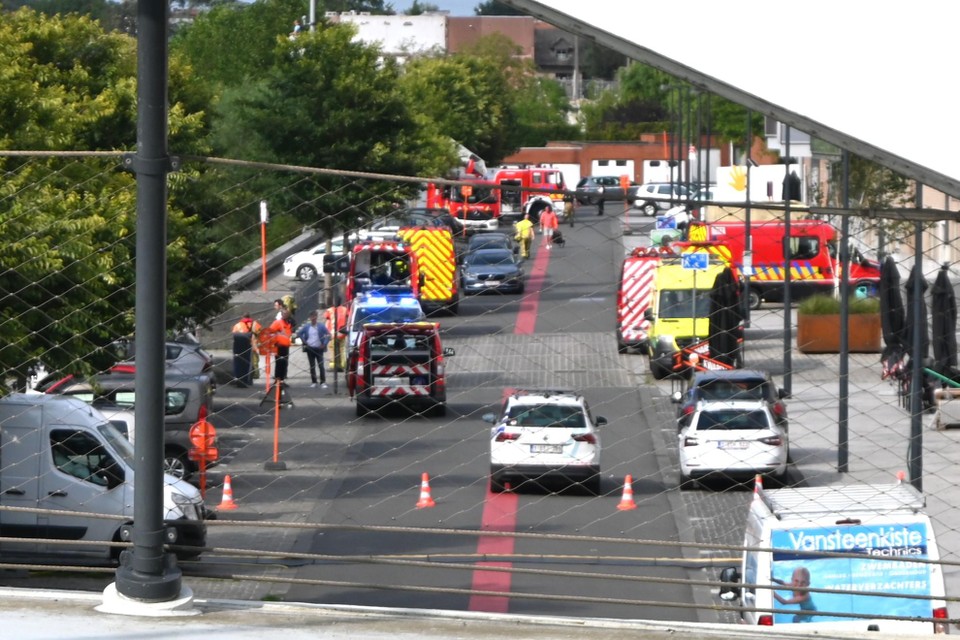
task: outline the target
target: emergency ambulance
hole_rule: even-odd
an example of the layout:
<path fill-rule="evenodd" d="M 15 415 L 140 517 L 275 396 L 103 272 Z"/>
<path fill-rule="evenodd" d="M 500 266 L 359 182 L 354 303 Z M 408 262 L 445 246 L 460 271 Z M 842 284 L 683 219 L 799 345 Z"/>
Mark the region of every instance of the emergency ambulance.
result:
<path fill-rule="evenodd" d="M 460 279 L 455 242 L 449 229 L 436 227 L 410 227 L 399 229 L 398 236 L 411 250 L 416 257 L 419 280 L 418 298 L 425 311 L 429 313 L 440 309 L 452 314 L 458 313 L 460 294 Z"/>
<path fill-rule="evenodd" d="M 786 265 L 789 261 L 791 300 L 798 301 L 816 293 L 831 293 L 839 283 L 841 272 L 837 230 L 827 222 L 814 220 L 793 220 L 790 225 L 789 260 L 784 254 L 785 222 L 778 220 L 765 220 L 751 223 L 748 243 L 745 221 L 721 221 L 708 223 L 695 231 L 691 225 L 691 237 L 702 236 L 705 241 L 725 247 L 728 259 L 742 275 L 749 277 L 748 302 L 751 308 L 758 309 L 763 301 L 780 302 L 784 301 Z M 851 249 L 850 266 L 848 280 L 851 287 L 859 296 L 876 295 L 879 288 L 880 263 L 868 259 L 855 249 Z"/>
<path fill-rule="evenodd" d="M 618 353 L 623 354 L 633 349 L 646 353 L 648 349 L 648 336 L 651 322 L 643 315 L 652 304 L 655 291 L 654 286 L 654 273 L 660 262 L 660 253 L 653 249 L 637 247 L 623 261 L 621 266 L 617 302 L 617 319 L 616 336 Z"/>
<path fill-rule="evenodd" d="M 722 569 L 719 596 L 724 601 L 740 601 L 742 622 L 812 635 L 835 633 L 883 633 L 884 637 L 948 633 L 943 570 L 932 522 L 925 512 L 925 497 L 907 482 L 787 488 L 764 490 L 758 477 L 747 517 L 741 565 Z"/>
<path fill-rule="evenodd" d="M 652 303 L 643 313 L 650 326 L 647 336 L 647 349 L 651 373 L 655 379 L 660 380 L 676 373 L 674 356 L 683 349 L 696 347 L 700 356 L 709 357 L 711 293 L 716 278 L 726 267 L 725 262 L 706 252 L 697 252 L 703 258 L 695 268 L 690 267 L 691 260 L 684 255 L 661 255 L 659 264 L 653 269 L 653 293 Z"/>

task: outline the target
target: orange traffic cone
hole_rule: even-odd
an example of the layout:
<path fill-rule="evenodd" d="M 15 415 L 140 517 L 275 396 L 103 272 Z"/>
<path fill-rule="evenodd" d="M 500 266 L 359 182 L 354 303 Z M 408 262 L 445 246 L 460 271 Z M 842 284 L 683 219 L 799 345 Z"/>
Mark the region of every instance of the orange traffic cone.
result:
<path fill-rule="evenodd" d="M 435 503 L 431 496 L 431 491 L 428 474 L 425 471 L 422 475 L 420 494 L 419 500 L 416 505 L 416 508 L 423 508 L 434 507 Z"/>
<path fill-rule="evenodd" d="M 233 510 L 238 508 L 237 504 L 234 502 L 230 475 L 226 475 L 224 480 L 223 495 L 221 503 L 219 506 L 219 510 Z"/>
<path fill-rule="evenodd" d="M 625 478 L 622 498 L 618 506 L 618 510 L 631 510 L 637 508 L 637 506 L 634 500 L 632 485 L 632 477 L 629 473 Z"/>

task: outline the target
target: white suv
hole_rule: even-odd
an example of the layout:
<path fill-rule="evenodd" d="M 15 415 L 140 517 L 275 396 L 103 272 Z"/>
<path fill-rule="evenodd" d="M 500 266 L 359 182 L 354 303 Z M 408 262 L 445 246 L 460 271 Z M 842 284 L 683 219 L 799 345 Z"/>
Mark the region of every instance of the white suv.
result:
<path fill-rule="evenodd" d="M 686 185 L 667 182 L 663 183 L 647 183 L 630 187 L 627 199 L 646 216 L 652 217 L 663 211 L 683 203 L 690 198 Z"/>
<path fill-rule="evenodd" d="M 547 390 L 517 391 L 505 399 L 499 414 L 487 413 L 482 418 L 492 424 L 490 443 L 490 491 L 499 492 L 505 490 L 508 481 L 514 481 L 510 488 L 516 488 L 526 480 L 540 487 L 546 480 L 557 480 L 566 485 L 578 485 L 596 496 L 601 490 L 600 459 L 601 444 L 598 427 L 608 422 L 603 416 L 593 416 L 584 397 L 574 392 Z"/>

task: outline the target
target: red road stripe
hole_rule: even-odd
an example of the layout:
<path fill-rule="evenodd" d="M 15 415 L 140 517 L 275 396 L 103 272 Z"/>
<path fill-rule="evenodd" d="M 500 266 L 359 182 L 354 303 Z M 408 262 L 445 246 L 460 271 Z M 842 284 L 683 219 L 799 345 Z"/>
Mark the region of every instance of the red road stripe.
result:
<path fill-rule="evenodd" d="M 534 333 L 535 325 L 540 294 L 546 275 L 550 252 L 540 245 L 532 261 L 525 288 L 527 292 L 523 296 L 514 331 L 518 335 L 529 335 Z"/>
<path fill-rule="evenodd" d="M 549 252 L 540 246 L 535 255 L 526 286 L 527 291 L 522 300 L 515 327 L 515 334 L 528 335 L 534 332 L 540 292 L 544 282 L 549 260 Z M 488 486 L 481 521 L 481 529 L 487 531 L 516 532 L 518 496 L 513 492 L 491 493 Z M 511 568 L 513 563 L 505 561 L 480 561 L 473 573 L 471 591 L 494 591 L 508 593 L 511 587 L 512 575 L 507 571 L 484 571 L 482 567 Z M 515 540 L 510 537 L 479 536 L 477 554 L 508 555 L 514 552 Z M 507 613 L 509 609 L 509 598 L 500 596 L 472 595 L 467 610 L 496 613 Z M 504 389 L 504 396 L 511 394 L 515 389 Z"/>

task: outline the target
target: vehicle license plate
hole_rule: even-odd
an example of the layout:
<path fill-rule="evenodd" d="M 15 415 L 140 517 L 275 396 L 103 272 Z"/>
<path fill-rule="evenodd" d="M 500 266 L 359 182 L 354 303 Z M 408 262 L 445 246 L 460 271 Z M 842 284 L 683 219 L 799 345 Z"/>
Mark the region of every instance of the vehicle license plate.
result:
<path fill-rule="evenodd" d="M 748 445 L 747 441 L 718 441 L 718 449 L 746 449 Z"/>
<path fill-rule="evenodd" d="M 379 386 L 405 386 L 409 384 L 409 379 L 406 377 L 376 377 L 376 384 Z"/>
<path fill-rule="evenodd" d="M 497 286 L 501 283 L 497 280 L 487 280 L 484 282 L 484 286 L 490 287 Z"/>
<path fill-rule="evenodd" d="M 531 453 L 549 453 L 554 454 L 562 452 L 562 445 L 537 444 L 533 444 L 531 447 Z"/>

